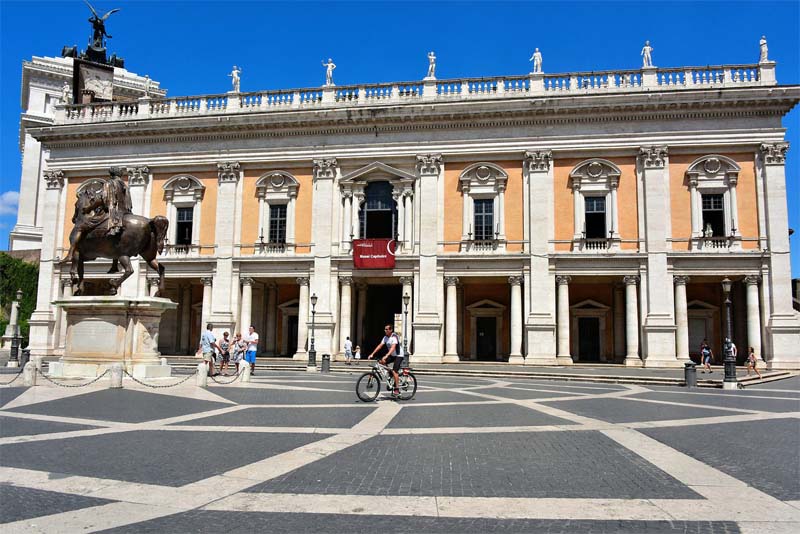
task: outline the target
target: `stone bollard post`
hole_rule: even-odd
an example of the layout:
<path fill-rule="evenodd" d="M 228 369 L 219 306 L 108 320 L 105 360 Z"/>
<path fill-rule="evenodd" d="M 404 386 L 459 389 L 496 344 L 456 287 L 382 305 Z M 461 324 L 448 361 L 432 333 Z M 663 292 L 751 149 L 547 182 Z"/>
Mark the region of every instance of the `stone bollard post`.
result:
<path fill-rule="evenodd" d="M 241 372 L 240 381 L 246 383 L 251 381 L 251 370 L 250 366 L 245 363 L 245 364 Z"/>
<path fill-rule="evenodd" d="M 208 383 L 208 368 L 205 362 L 197 364 L 197 368 L 196 385 L 199 387 L 207 387 Z"/>
<path fill-rule="evenodd" d="M 111 365 L 110 372 L 110 388 L 114 389 L 118 389 L 123 387 L 123 376 L 124 376 L 122 363 L 115 363 Z"/>
<path fill-rule="evenodd" d="M 34 357 L 32 361 L 33 361 L 35 365 L 37 370 L 41 371 L 43 366 L 43 357 L 41 356 L 38 356 Z"/>
<path fill-rule="evenodd" d="M 161 366 L 165 366 L 168 365 L 168 361 L 167 358 L 161 358 L 160 361 Z"/>
<path fill-rule="evenodd" d="M 36 386 L 37 372 L 36 366 L 34 362 L 29 361 L 25 365 L 23 369 L 23 376 L 24 386 L 29 387 Z"/>

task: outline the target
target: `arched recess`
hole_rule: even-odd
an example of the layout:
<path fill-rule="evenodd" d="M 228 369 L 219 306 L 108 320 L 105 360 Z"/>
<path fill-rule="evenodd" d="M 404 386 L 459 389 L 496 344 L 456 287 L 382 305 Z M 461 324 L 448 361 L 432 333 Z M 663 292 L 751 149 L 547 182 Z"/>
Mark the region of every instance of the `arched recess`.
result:
<path fill-rule="evenodd" d="M 187 174 L 173 175 L 163 186 L 165 200 L 167 204 L 167 216 L 170 224 L 171 244 L 184 247 L 199 246 L 202 209 L 202 202 L 205 190 L 205 186 L 194 176 Z"/>
<path fill-rule="evenodd" d="M 741 248 L 741 235 L 738 228 L 737 189 L 738 177 L 741 168 L 735 161 L 723 155 L 711 154 L 700 157 L 690 164 L 686 171 L 686 175 L 690 196 L 692 235 L 692 249 L 719 248 Z"/>
<path fill-rule="evenodd" d="M 462 193 L 462 242 L 468 243 L 472 241 L 498 241 L 500 246 L 491 248 L 504 248 L 505 236 L 504 199 L 508 175 L 504 169 L 492 163 L 486 162 L 479 162 L 470 165 L 459 175 L 459 183 Z"/>
<path fill-rule="evenodd" d="M 260 238 L 271 244 L 295 244 L 295 219 L 296 201 L 300 183 L 290 172 L 279 170 L 264 173 L 256 182 L 256 194 L 259 200 L 259 234 Z"/>
<path fill-rule="evenodd" d="M 617 193 L 621 171 L 613 162 L 599 158 L 590 158 L 576 165 L 570 173 L 570 184 L 573 192 L 574 216 L 573 246 L 579 250 L 610 249 L 615 250 L 619 248 L 618 206 Z"/>

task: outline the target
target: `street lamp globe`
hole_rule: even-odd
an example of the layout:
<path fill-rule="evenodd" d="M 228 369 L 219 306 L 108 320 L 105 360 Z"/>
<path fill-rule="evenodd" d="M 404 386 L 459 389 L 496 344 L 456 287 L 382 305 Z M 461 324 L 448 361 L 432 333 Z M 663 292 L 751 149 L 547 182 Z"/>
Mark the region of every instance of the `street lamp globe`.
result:
<path fill-rule="evenodd" d="M 402 298 L 405 307 L 409 307 L 408 306 L 410 302 L 410 295 L 407 293 L 405 293 Z"/>
<path fill-rule="evenodd" d="M 731 290 L 732 286 L 732 282 L 729 278 L 725 277 L 722 281 L 721 283 L 722 283 L 723 290 L 727 295 Z"/>
<path fill-rule="evenodd" d="M 315 293 L 311 295 L 310 300 L 312 307 L 315 307 L 317 303 L 318 298 Z"/>

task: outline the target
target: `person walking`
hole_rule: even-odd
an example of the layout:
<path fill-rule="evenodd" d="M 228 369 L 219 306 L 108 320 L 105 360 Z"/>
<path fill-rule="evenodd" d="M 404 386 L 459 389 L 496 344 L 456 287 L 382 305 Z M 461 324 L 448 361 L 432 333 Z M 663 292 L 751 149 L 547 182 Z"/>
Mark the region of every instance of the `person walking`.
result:
<path fill-rule="evenodd" d="M 251 370 L 251 375 L 254 375 L 256 356 L 258 348 L 259 336 L 255 329 L 255 327 L 251 325 L 249 328 L 249 334 L 243 339 L 247 344 L 247 348 L 245 354 L 245 361 L 250 364 Z"/>
<path fill-rule="evenodd" d="M 354 355 L 354 359 L 356 360 L 360 360 L 361 358 L 361 350 L 360 346 L 356 346 L 355 348 Z"/>
<path fill-rule="evenodd" d="M 349 337 L 347 337 L 344 343 L 344 354 L 345 352 L 346 365 L 351 365 L 352 353 L 353 346 L 351 341 Z"/>
<path fill-rule="evenodd" d="M 708 344 L 707 339 L 704 339 L 700 346 L 701 362 L 703 369 L 702 373 L 712 373 L 712 370 L 710 364 L 713 357 L 713 352 Z"/>
<path fill-rule="evenodd" d="M 214 367 L 215 349 L 222 352 L 222 350 L 217 342 L 216 338 L 213 333 L 213 325 L 210 323 L 207 324 L 207 329 L 202 333 L 199 346 L 199 351 L 202 352 L 202 356 L 204 361 L 208 367 L 208 376 L 212 377 L 217 375 L 220 373 L 214 373 Z"/>
<path fill-rule="evenodd" d="M 223 339 L 219 343 L 221 351 L 220 356 L 221 357 L 220 372 L 223 372 L 224 370 L 229 368 L 230 355 L 231 341 L 229 338 L 229 332 L 223 332 Z"/>
<path fill-rule="evenodd" d="M 748 351 L 748 354 L 746 362 L 747 368 L 747 376 L 750 376 L 751 369 L 758 375 L 759 379 L 762 379 L 762 376 L 760 372 L 757 368 L 757 360 L 756 356 L 754 352 L 754 348 L 751 346 Z"/>

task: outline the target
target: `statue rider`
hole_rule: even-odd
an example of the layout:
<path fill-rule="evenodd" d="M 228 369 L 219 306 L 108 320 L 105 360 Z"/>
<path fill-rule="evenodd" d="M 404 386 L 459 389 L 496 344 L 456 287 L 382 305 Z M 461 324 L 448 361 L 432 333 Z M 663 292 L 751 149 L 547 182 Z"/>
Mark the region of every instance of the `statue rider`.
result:
<path fill-rule="evenodd" d="M 107 220 L 107 228 L 104 235 L 111 237 L 119 235 L 123 228 L 123 219 L 126 214 L 132 213 L 132 203 L 128 187 L 122 177 L 125 170 L 118 167 L 111 167 L 109 171 L 109 178 L 103 185 L 100 195 L 100 203 L 94 203 L 82 213 L 76 212 L 72 220 L 76 228 L 74 239 L 66 256 L 64 262 L 71 260 L 82 238 L 90 232 L 98 228 Z"/>

